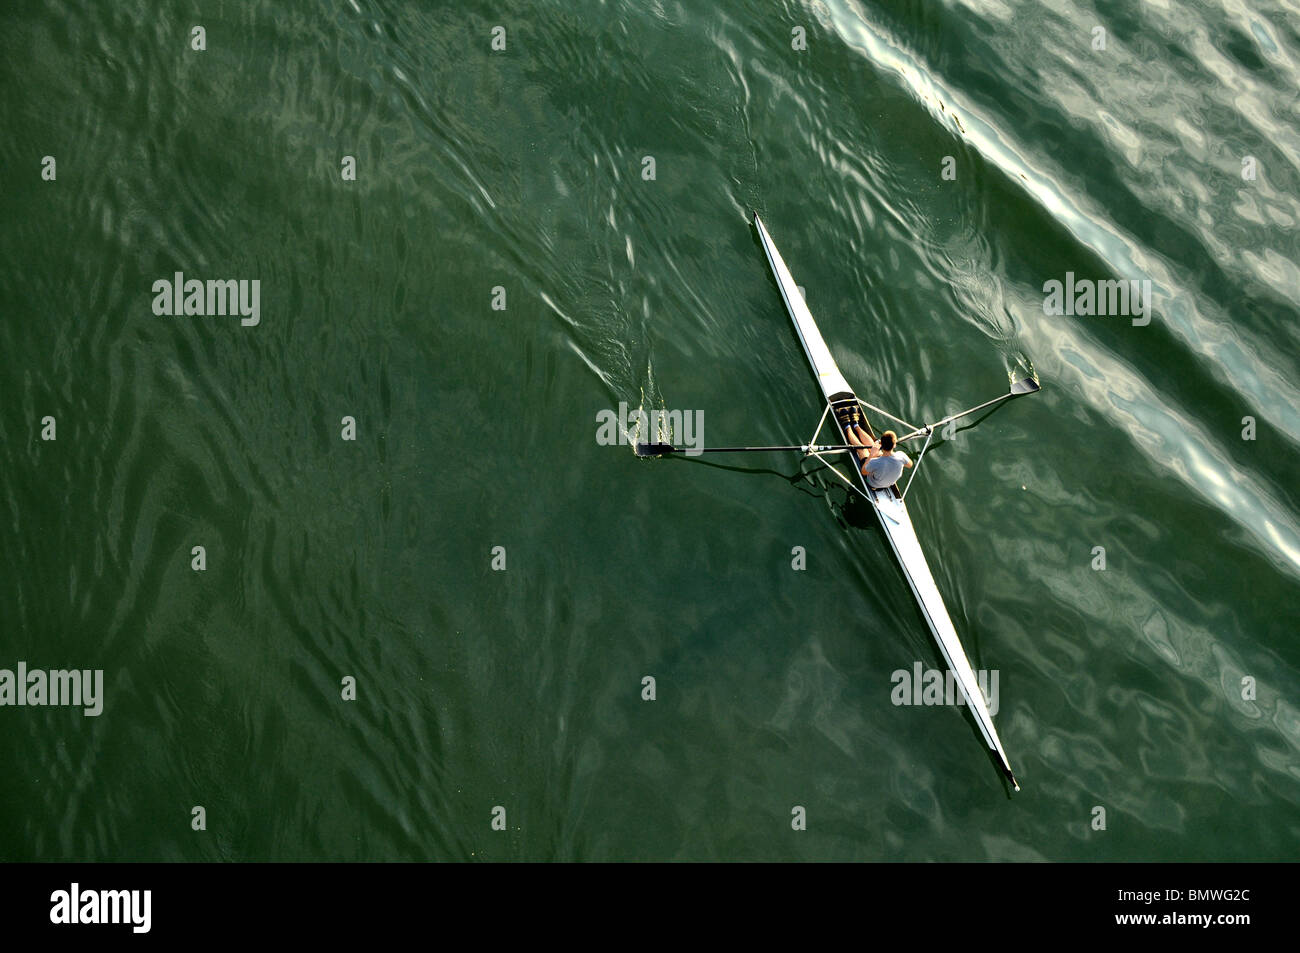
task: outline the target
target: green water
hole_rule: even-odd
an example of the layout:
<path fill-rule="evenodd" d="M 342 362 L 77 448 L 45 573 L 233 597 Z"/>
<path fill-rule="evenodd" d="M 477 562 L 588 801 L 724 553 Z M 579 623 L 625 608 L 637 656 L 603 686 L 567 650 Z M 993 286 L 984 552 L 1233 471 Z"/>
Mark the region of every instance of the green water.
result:
<path fill-rule="evenodd" d="M 0 356 L 0 668 L 103 669 L 105 710 L 0 706 L 0 860 L 1289 860 L 1300 847 L 1300 498 L 1299 308 L 1300 28 L 1283 5 L 932 3 L 220 3 L 200 9 L 45 0 L 0 11 Z M 998 731 L 1025 790 L 1011 797 L 962 710 L 893 704 L 891 673 L 940 660 L 885 542 L 829 476 L 786 455 L 647 461 L 597 440 L 597 413 L 621 405 L 700 412 L 710 444 L 803 442 L 820 414 L 817 393 L 748 218 L 761 212 L 847 377 L 863 398 L 918 424 L 991 398 L 1031 367 L 1045 386 L 933 444 L 908 502 L 936 580 L 975 668 L 999 672 Z M 1077 278 L 1150 280 L 1152 319 L 1044 314 L 1044 282 Z M 259 324 L 230 315 L 155 315 L 154 282 L 185 277 L 260 281 Z"/>

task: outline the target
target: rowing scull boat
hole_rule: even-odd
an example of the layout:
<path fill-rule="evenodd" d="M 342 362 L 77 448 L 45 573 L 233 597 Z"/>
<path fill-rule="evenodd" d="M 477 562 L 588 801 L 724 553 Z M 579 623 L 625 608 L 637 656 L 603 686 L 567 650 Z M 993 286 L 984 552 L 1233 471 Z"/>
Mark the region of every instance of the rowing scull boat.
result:
<path fill-rule="evenodd" d="M 1014 790 L 1020 790 L 975 676 L 930 570 L 907 511 L 904 499 L 896 485 L 883 490 L 869 486 L 854 457 L 850 455 L 856 477 L 850 486 L 872 503 L 882 528 L 948 668 L 952 671 L 980 732 Z M 809 446 L 815 446 L 822 426 L 830 415 L 849 441 L 838 411 L 857 409 L 863 406 L 839 370 L 791 274 L 758 215 L 754 219 L 765 253 L 827 406 Z M 843 478 L 831 462 L 815 451 L 811 451 Z"/>

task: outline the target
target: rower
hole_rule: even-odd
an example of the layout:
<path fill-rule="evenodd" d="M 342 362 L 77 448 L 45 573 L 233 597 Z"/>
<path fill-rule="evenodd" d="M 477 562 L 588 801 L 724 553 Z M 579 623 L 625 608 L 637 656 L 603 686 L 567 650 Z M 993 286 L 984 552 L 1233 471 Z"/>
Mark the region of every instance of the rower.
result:
<path fill-rule="evenodd" d="M 907 454 L 897 449 L 897 437 L 894 431 L 888 430 L 883 433 L 879 441 L 872 441 L 869 435 L 855 422 L 845 429 L 849 442 L 863 448 L 855 451 L 861 461 L 861 471 L 870 486 L 881 489 L 887 488 L 895 484 L 906 468 L 914 466 Z"/>

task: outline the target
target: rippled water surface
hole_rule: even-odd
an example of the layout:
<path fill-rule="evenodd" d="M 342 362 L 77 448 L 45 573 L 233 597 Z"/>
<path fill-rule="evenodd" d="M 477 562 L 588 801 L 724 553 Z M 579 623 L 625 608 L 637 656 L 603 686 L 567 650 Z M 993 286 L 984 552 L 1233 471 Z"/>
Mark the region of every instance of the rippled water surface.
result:
<path fill-rule="evenodd" d="M 1289 859 L 1300 849 L 1300 384 L 1300 12 L 1293 3 L 838 2 L 222 3 L 193 14 L 164 4 L 40 1 L 0 10 L 0 358 L 0 667 L 103 669 L 105 711 L 0 706 L 0 858 L 9 860 L 642 859 L 1024 860 Z M 930 448 L 908 506 L 973 666 L 999 672 L 998 729 L 1025 790 L 1011 797 L 960 709 L 893 705 L 891 674 L 939 659 L 884 539 L 827 474 L 781 454 L 645 461 L 596 439 L 598 411 L 626 406 L 702 411 L 706 443 L 802 443 L 817 422 L 819 398 L 748 219 L 762 213 L 848 378 L 864 399 L 920 423 L 1003 393 L 1009 375 L 1033 369 L 1044 391 L 963 422 Z M 260 281 L 260 318 L 155 315 L 153 282 L 174 276 Z M 1150 281 L 1151 318 L 1044 314 L 1044 283 L 1075 278 Z"/>

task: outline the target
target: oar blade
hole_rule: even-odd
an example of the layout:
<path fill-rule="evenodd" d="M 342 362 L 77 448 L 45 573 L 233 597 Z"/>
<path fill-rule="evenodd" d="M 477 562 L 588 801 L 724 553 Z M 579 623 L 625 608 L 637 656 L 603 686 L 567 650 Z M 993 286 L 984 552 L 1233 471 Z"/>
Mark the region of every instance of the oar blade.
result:
<path fill-rule="evenodd" d="M 1021 395 L 1036 392 L 1040 389 L 1040 385 L 1038 381 L 1030 376 L 1016 381 L 1011 386 L 1010 393 L 1013 395 Z"/>
<path fill-rule="evenodd" d="M 637 456 L 642 457 L 654 457 L 672 453 L 677 449 L 670 444 L 662 443 L 637 443 L 635 450 Z"/>

